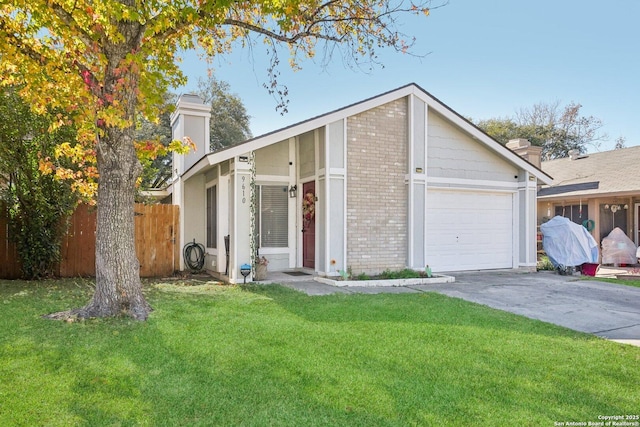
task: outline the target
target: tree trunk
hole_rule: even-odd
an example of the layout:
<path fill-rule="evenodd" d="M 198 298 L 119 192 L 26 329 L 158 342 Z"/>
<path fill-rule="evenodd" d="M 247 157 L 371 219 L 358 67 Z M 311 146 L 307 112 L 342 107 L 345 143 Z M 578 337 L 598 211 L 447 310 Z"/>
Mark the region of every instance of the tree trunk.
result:
<path fill-rule="evenodd" d="M 134 222 L 135 184 L 142 168 L 137 158 L 133 142 L 134 127 L 123 129 L 111 128 L 105 129 L 105 134 L 97 144 L 97 155 L 99 178 L 97 205 L 96 244 L 96 287 L 92 299 L 85 307 L 64 312 L 50 314 L 47 318 L 67 320 L 75 318 L 108 317 L 122 315 L 127 315 L 138 320 L 146 320 L 151 308 L 144 298 L 139 273 L 139 263 L 136 255 Z"/>
<path fill-rule="evenodd" d="M 136 178 L 140 175 L 141 167 L 136 155 L 133 140 L 133 128 L 121 130 L 112 128 L 107 130 L 104 140 L 98 143 L 98 169 L 100 174 L 97 200 L 96 249 L 96 287 L 95 292 L 89 304 L 78 312 L 78 317 L 105 317 L 123 314 L 128 315 L 138 320 L 146 320 L 151 309 L 143 296 L 139 272 L 140 268 L 135 249 L 134 211 Z"/>
<path fill-rule="evenodd" d="M 135 203 L 135 185 L 142 168 L 137 158 L 133 141 L 134 127 L 123 129 L 111 128 L 105 129 L 105 134 L 97 144 L 97 156 L 99 175 L 99 182 L 97 202 L 96 247 L 96 285 L 94 294 L 91 300 L 85 307 L 43 316 L 51 319 L 72 321 L 77 318 L 106 317 L 127 315 L 137 320 L 145 321 L 152 309 L 144 298 L 139 273 L 140 268 L 135 249 L 134 211 Z"/>

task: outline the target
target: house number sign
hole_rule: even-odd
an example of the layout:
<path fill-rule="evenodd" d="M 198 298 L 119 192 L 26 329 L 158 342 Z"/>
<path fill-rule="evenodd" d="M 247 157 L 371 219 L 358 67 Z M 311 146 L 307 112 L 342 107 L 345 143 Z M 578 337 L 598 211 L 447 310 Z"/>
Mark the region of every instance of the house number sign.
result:
<path fill-rule="evenodd" d="M 242 204 L 246 204 L 246 197 L 245 193 L 246 185 L 246 176 L 242 176 L 242 187 L 241 185 L 242 193 Z"/>

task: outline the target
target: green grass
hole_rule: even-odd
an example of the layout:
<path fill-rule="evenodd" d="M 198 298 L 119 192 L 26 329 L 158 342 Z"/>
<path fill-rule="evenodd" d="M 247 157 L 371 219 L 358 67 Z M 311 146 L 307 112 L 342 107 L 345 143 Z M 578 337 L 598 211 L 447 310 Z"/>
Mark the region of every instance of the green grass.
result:
<path fill-rule="evenodd" d="M 640 280 L 617 279 L 609 278 L 593 277 L 589 277 L 588 280 L 594 280 L 622 285 L 637 287 L 640 287 Z"/>
<path fill-rule="evenodd" d="M 384 280 L 403 279 L 416 278 L 427 277 L 424 272 L 422 272 L 410 269 L 406 269 L 398 270 L 386 270 L 379 274 L 375 275 L 369 275 L 365 273 L 361 273 L 352 277 L 351 280 Z"/>
<path fill-rule="evenodd" d="M 285 425 L 290 426 L 523 425 L 537 426 L 569 421 L 598 421 L 598 415 L 637 414 L 640 402 L 640 348 L 615 343 L 433 293 L 415 294 L 346 295 L 310 297 L 279 286 L 177 286 L 173 284 L 146 285 L 146 293 L 155 310 L 145 324 L 123 319 L 97 320 L 73 323 L 44 320 L 39 315 L 82 305 L 91 293 L 90 281 L 0 282 L 0 425 L 103 426 Z"/>

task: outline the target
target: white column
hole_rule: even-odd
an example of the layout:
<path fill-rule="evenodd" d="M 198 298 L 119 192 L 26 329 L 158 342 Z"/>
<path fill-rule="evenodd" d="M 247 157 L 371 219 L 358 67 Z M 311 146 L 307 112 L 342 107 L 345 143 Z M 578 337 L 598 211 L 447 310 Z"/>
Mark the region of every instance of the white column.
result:
<path fill-rule="evenodd" d="M 172 139 L 184 141 L 187 137 L 195 144 L 196 148 L 185 155 L 173 154 L 173 168 L 172 199 L 174 205 L 179 205 L 179 219 L 180 235 L 179 247 L 183 248 L 193 232 L 187 234 L 185 213 L 188 209 L 191 213 L 198 214 L 187 200 L 196 200 L 192 198 L 185 198 L 185 184 L 182 176 L 188 168 L 208 152 L 209 142 L 210 106 L 205 104 L 198 96 L 186 94 L 180 96 L 176 105 L 176 109 L 171 117 Z M 180 256 L 179 270 L 184 270 L 184 259 Z M 204 192 L 201 197 L 207 197 Z M 202 211 L 201 215 L 206 215 Z"/>
<path fill-rule="evenodd" d="M 324 209 L 325 227 L 324 243 L 325 253 L 319 255 L 324 257 L 325 274 L 329 275 L 341 270 L 347 270 L 348 266 L 346 242 L 347 192 L 347 169 L 346 165 L 347 135 L 347 118 L 327 125 L 325 133 L 325 181 L 324 186 L 319 193 L 324 200 L 320 200 L 320 206 Z M 336 264 L 331 264 L 332 259 Z"/>
<path fill-rule="evenodd" d="M 231 238 L 230 251 L 229 282 L 233 283 L 242 283 L 244 279 L 240 272 L 241 265 L 246 264 L 251 265 L 251 239 L 253 239 L 250 228 L 251 224 L 251 173 L 249 160 L 249 154 L 235 157 L 231 172 L 231 185 L 230 190 L 232 209 L 230 213 L 230 240 Z M 247 276 L 247 282 L 253 280 L 252 275 Z"/>
<path fill-rule="evenodd" d="M 415 269 L 423 269 L 428 262 L 426 258 L 426 187 L 427 165 L 427 122 L 428 106 L 417 97 L 409 96 L 408 168 L 407 173 L 408 209 L 407 227 L 408 227 L 407 267 Z"/>

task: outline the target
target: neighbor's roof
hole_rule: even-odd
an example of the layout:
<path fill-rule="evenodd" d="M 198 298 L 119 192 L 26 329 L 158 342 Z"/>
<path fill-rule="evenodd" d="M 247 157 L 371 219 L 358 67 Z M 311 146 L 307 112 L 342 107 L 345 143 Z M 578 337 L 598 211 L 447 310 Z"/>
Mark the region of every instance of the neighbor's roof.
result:
<path fill-rule="evenodd" d="M 632 193 L 640 193 L 640 146 L 584 155 L 576 159 L 565 158 L 542 162 L 542 170 L 554 178 L 553 186 L 543 186 L 538 193 L 538 197 L 542 199 L 564 198 L 575 196 L 622 195 Z"/>

